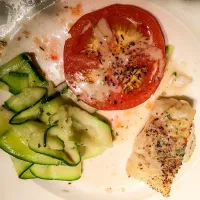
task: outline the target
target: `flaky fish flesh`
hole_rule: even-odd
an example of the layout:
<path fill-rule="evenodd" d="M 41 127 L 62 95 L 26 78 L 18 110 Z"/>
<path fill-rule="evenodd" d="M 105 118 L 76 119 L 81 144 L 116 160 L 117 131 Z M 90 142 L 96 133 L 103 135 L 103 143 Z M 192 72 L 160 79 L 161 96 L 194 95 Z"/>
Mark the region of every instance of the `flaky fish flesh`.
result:
<path fill-rule="evenodd" d="M 183 162 L 188 160 L 194 150 L 195 146 L 195 138 L 194 134 L 192 130 L 193 125 L 193 121 L 195 114 L 195 109 L 192 108 L 188 102 L 181 100 L 180 101 L 173 98 L 163 98 L 156 101 L 151 113 L 150 119 L 146 124 L 144 128 L 136 137 L 134 144 L 133 151 L 127 163 L 127 174 L 132 177 L 144 182 L 157 191 L 163 194 L 163 196 L 168 197 L 171 189 L 171 186 L 175 177 Z"/>

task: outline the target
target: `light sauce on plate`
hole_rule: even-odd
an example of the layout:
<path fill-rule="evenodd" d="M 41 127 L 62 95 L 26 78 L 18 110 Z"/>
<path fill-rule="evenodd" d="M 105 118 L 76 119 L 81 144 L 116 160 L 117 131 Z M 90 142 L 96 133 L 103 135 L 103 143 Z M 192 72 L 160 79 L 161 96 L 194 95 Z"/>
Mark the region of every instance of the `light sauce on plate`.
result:
<path fill-rule="evenodd" d="M 84 162 L 84 170 L 82 178 L 76 182 L 77 186 L 82 183 L 97 186 L 105 189 L 106 192 L 111 192 L 110 186 L 116 186 L 116 190 L 125 191 L 124 187 L 119 189 L 119 185 L 131 185 L 130 190 L 134 187 L 135 180 L 131 179 L 128 179 L 125 169 L 127 160 L 132 150 L 132 147 L 134 136 L 140 132 L 148 118 L 150 110 L 153 106 L 154 100 L 160 96 L 181 96 L 186 87 L 176 87 L 170 82 L 174 77 L 174 72 L 178 72 L 188 68 L 185 63 L 177 63 L 174 61 L 170 61 L 166 69 L 165 75 L 157 91 L 149 100 L 137 107 L 131 109 L 119 111 L 98 111 L 97 114 L 107 119 L 112 126 L 114 138 L 114 142 L 113 148 L 108 150 L 102 155 L 96 158 L 90 159 Z M 56 6 L 52 6 L 33 16 L 30 20 L 22 22 L 22 26 L 19 30 L 8 43 L 0 58 L 0 62 L 3 63 L 11 59 L 22 52 L 34 52 L 38 62 L 48 78 L 58 84 L 65 81 L 63 66 L 63 54 L 64 42 L 69 36 L 68 31 L 76 20 L 85 12 L 80 4 L 68 5 L 65 1 L 61 1 Z M 98 166 L 101 166 L 101 170 L 97 173 Z M 124 148 L 126 151 L 122 152 Z"/>

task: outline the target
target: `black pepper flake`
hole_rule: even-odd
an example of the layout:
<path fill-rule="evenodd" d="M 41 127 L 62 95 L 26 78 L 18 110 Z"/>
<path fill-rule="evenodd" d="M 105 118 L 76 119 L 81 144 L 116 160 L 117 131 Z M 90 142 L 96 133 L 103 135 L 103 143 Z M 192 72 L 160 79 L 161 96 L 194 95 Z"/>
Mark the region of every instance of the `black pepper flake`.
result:
<path fill-rule="evenodd" d="M 115 106 L 117 103 L 117 101 L 115 99 L 114 102 Z"/>
<path fill-rule="evenodd" d="M 59 121 L 57 119 L 54 123 L 55 126 Z"/>
<path fill-rule="evenodd" d="M 41 114 L 42 113 L 44 112 L 43 108 L 39 108 Z"/>
<path fill-rule="evenodd" d="M 133 46 L 135 45 L 135 42 L 132 41 L 131 43 L 130 41 L 130 45 Z"/>
<path fill-rule="evenodd" d="M 51 113 L 49 112 L 46 113 L 47 116 L 51 116 Z"/>
<path fill-rule="evenodd" d="M 65 88 L 61 90 L 61 94 L 64 94 L 67 90 L 68 88 L 66 86 Z"/>
<path fill-rule="evenodd" d="M 122 53 L 125 53 L 125 51 L 123 47 L 119 48 L 121 49 Z M 120 62 L 123 63 L 123 62 L 124 61 Z"/>
<path fill-rule="evenodd" d="M 121 33 L 121 37 L 124 41 L 124 37 Z"/>
<path fill-rule="evenodd" d="M 38 148 L 42 147 L 41 146 L 39 142 L 38 144 Z"/>
<path fill-rule="evenodd" d="M 116 40 L 117 45 L 119 42 L 117 37 Z"/>
<path fill-rule="evenodd" d="M 43 51 L 45 51 L 45 49 L 44 48 L 40 46 L 39 48 Z"/>

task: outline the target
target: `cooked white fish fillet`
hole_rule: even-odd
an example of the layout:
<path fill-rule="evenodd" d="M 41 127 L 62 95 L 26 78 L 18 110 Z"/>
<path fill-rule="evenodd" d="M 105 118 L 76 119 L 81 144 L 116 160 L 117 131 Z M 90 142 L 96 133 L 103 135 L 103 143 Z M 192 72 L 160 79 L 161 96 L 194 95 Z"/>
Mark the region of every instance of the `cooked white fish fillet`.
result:
<path fill-rule="evenodd" d="M 151 187 L 159 192 L 163 194 L 163 196 L 168 197 L 171 189 L 171 185 L 175 176 L 176 175 L 184 160 L 188 160 L 192 153 L 194 149 L 195 145 L 195 139 L 194 135 L 192 131 L 193 120 L 195 115 L 195 110 L 190 106 L 188 102 L 184 101 L 180 101 L 172 98 L 163 98 L 156 101 L 153 110 L 152 109 L 150 120 L 146 124 L 143 130 L 137 135 L 135 140 L 132 154 L 129 159 L 127 163 L 127 174 L 132 177 L 142 181 L 146 183 Z"/>

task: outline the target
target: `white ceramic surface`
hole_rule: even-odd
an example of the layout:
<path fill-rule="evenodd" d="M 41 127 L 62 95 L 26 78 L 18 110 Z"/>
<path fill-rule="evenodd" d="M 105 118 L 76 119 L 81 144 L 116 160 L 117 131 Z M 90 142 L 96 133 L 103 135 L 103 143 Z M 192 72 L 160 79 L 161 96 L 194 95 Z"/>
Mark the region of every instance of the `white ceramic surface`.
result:
<path fill-rule="evenodd" d="M 176 200 L 181 199 L 185 200 L 190 198 L 195 200 L 200 198 L 198 190 L 199 181 L 198 176 L 200 168 L 199 156 L 200 150 L 200 125 L 198 122 L 200 119 L 200 108 L 198 103 L 200 100 L 200 94 L 198 90 L 200 83 L 199 75 L 200 77 L 200 35 L 199 37 L 200 29 L 198 28 L 200 16 L 198 12 L 200 5 L 197 1 L 165 0 L 153 0 L 149 1 L 145 0 L 124 0 L 123 3 L 136 5 L 148 10 L 154 14 L 160 22 L 166 37 L 166 42 L 176 46 L 173 62 L 169 65 L 164 79 L 155 95 L 150 101 L 160 94 L 162 91 L 166 91 L 168 95 L 172 95 L 187 96 L 194 100 L 194 106 L 197 111 L 195 119 L 195 133 L 197 137 L 197 147 L 190 161 L 183 166 L 175 181 L 171 195 L 170 200 Z M 119 200 L 124 199 L 139 200 L 154 199 L 160 200 L 165 198 L 150 189 L 145 185 L 134 180 L 126 178 L 125 169 L 126 161 L 131 152 L 134 135 L 126 137 L 123 142 L 115 143 L 113 148 L 104 153 L 103 155 L 85 162 L 83 176 L 79 181 L 75 182 L 70 185 L 66 182 L 34 180 L 35 181 L 22 181 L 17 178 L 9 158 L 4 152 L 0 151 L 0 200 L 36 200 L 40 200 L 44 199 L 53 200 L 58 200 L 61 198 L 72 200 L 98 200 L 102 199 L 109 200 Z M 193 83 L 186 89 L 178 92 L 168 89 L 168 77 L 171 71 L 175 68 L 186 73 L 193 78 Z M 81 2 L 84 12 L 88 12 L 114 3 L 122 2 L 118 0 L 110 0 L 109 2 L 104 0 L 93 0 L 71 1 L 66 2 Z M 145 103 L 137 108 L 137 113 L 144 112 L 143 122 L 139 122 L 141 127 L 149 113 L 145 108 Z M 13 55 L 10 50 L 6 55 L 8 60 Z M 103 113 L 108 116 L 114 113 Z M 134 124 L 138 122 L 133 118 Z M 71 20 L 69 17 L 67 20 Z"/>

